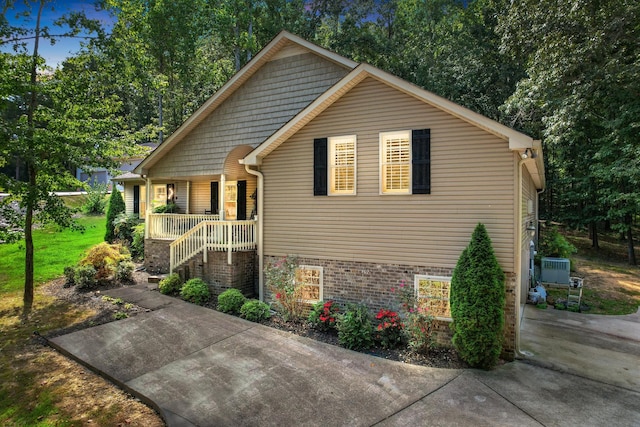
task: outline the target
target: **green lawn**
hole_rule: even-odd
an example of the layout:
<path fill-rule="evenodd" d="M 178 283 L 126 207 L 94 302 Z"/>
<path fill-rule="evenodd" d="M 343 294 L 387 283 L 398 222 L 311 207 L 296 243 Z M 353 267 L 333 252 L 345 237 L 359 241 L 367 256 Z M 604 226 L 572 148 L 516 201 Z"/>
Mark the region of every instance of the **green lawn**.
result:
<path fill-rule="evenodd" d="M 85 231 L 75 231 L 68 229 L 60 230 L 53 226 L 34 230 L 34 265 L 35 283 L 39 284 L 61 276 L 65 266 L 74 265 L 79 261 L 87 249 L 94 245 L 103 241 L 105 232 L 105 216 L 87 216 L 79 219 L 79 223 L 85 227 Z M 24 285 L 24 278 L 25 248 L 24 241 L 11 244 L 0 244 L 0 293 L 12 292 L 21 289 Z"/>

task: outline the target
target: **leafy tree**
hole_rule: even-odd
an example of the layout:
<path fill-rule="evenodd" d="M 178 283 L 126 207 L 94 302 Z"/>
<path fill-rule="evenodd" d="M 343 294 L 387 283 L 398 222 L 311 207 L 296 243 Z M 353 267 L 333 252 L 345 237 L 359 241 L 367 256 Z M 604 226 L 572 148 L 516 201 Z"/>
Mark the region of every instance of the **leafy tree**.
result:
<path fill-rule="evenodd" d="M 450 304 L 453 321 L 452 328 L 454 332 L 453 343 L 462 358 L 473 367 L 488 369 L 496 365 L 502 349 L 504 320 L 505 290 L 504 286 L 505 276 L 499 265 L 484 224 L 478 224 L 473 232 L 469 246 L 462 252 L 452 276 Z"/>
<path fill-rule="evenodd" d="M 117 235 L 115 231 L 115 226 L 114 222 L 119 215 L 125 212 L 126 207 L 120 191 L 114 188 L 110 196 L 107 210 L 106 221 L 106 228 L 105 241 L 112 243 L 116 239 Z"/>
<path fill-rule="evenodd" d="M 62 68 L 52 72 L 46 69 L 38 53 L 40 40 L 50 37 L 48 29 L 39 26 L 46 0 L 39 0 L 33 28 L 3 26 L 6 36 L 4 43 L 16 43 L 17 54 L 1 54 L 3 70 L 0 74 L 0 98 L 3 104 L 0 119 L 0 164 L 15 158 L 26 172 L 24 181 L 12 174 L 0 173 L 0 187 L 12 195 L 3 202 L 17 200 L 24 212 L 25 258 L 25 283 L 23 319 L 27 319 L 32 307 L 34 290 L 34 251 L 32 229 L 35 222 L 53 222 L 63 226 L 74 226 L 71 211 L 54 192 L 59 189 L 80 186 L 70 171 L 81 165 L 112 167 L 114 159 L 125 154 L 125 142 L 119 138 L 117 121 L 113 117 L 119 106 L 118 101 L 100 92 L 94 76 L 86 69 L 72 73 Z M 71 29 L 60 36 L 75 36 L 82 27 L 94 32 L 98 29 L 97 24 L 80 14 L 72 14 L 64 20 Z M 27 53 L 23 40 L 33 40 L 32 53 Z"/>
<path fill-rule="evenodd" d="M 542 138 L 547 156 L 551 187 L 544 197 L 549 218 L 565 221 L 574 226 L 589 226 L 594 247 L 597 247 L 597 225 L 605 219 L 615 229 L 626 235 L 629 243 L 629 264 L 636 264 L 633 242 L 632 227 L 640 208 L 640 197 L 637 190 L 640 179 L 640 165 L 638 161 L 638 138 L 637 115 L 640 109 L 640 45 L 637 41 L 640 28 L 640 6 L 637 2 L 614 0 L 595 2 L 568 1 L 564 2 L 523 0 L 513 3 L 499 24 L 503 49 L 527 65 L 527 76 L 519 82 L 515 92 L 506 104 L 506 110 L 514 119 L 514 124 Z M 537 122 L 541 126 L 530 126 Z"/>

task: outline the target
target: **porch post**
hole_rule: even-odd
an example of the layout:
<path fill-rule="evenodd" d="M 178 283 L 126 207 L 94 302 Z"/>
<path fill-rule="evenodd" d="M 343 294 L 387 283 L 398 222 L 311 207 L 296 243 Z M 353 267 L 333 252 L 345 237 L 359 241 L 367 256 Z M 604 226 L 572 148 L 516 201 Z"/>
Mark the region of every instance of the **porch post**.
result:
<path fill-rule="evenodd" d="M 146 178 L 146 187 L 145 192 L 146 204 L 145 223 L 146 221 L 145 232 L 145 239 L 148 239 L 150 234 L 150 229 L 152 225 L 153 221 L 151 220 L 150 215 L 152 211 L 150 196 L 152 189 L 152 182 L 150 178 Z"/>
<path fill-rule="evenodd" d="M 220 193 L 221 191 L 220 197 L 221 195 L 220 200 L 219 205 L 220 203 L 219 212 L 219 220 L 224 221 L 226 216 L 225 207 L 225 183 L 226 179 L 225 174 L 221 174 L 220 179 Z"/>
<path fill-rule="evenodd" d="M 190 214 L 189 205 L 190 207 L 190 181 L 187 181 L 187 185 L 186 204 L 186 214 Z"/>

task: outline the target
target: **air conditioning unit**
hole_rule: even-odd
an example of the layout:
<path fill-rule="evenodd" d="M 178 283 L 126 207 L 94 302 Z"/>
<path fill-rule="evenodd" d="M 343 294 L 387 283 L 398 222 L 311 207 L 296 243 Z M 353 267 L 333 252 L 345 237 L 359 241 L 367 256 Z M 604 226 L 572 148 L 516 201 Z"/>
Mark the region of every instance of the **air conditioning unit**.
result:
<path fill-rule="evenodd" d="M 550 283 L 568 285 L 571 283 L 570 276 L 570 260 L 565 258 L 559 258 L 543 257 L 541 264 L 541 283 Z"/>

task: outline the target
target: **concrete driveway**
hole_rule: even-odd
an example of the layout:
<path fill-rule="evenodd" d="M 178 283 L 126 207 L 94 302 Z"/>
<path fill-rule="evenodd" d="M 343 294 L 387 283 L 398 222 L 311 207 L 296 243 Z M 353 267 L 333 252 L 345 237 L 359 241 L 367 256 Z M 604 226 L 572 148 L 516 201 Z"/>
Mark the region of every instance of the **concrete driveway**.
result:
<path fill-rule="evenodd" d="M 526 354 L 526 360 L 541 366 L 640 392 L 640 310 L 634 314 L 622 316 L 614 316 L 596 315 L 549 309 L 543 310 L 526 304 L 521 325 L 520 349 Z"/>
<path fill-rule="evenodd" d="M 640 426 L 640 392 L 520 362 L 510 363 L 491 371 L 435 369 L 388 361 L 300 337 L 160 295 L 153 285 L 139 285 L 108 292 L 112 295 L 151 309 L 148 313 L 54 338 L 49 343 L 155 407 L 170 426 L 344 426 L 403 426 L 407 425 L 460 426 L 556 426 L 577 425 Z"/>

